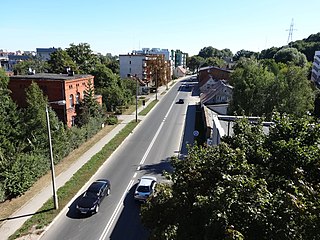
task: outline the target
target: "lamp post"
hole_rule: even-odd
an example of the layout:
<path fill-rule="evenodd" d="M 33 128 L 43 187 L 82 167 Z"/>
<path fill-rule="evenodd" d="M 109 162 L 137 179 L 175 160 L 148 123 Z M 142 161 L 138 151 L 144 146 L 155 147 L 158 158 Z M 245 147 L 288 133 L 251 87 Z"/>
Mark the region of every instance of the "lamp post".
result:
<path fill-rule="evenodd" d="M 135 115 L 136 119 L 135 117 L 136 122 L 138 122 L 138 79 L 136 75 L 135 74 L 136 86 L 136 100 L 135 98 L 136 102 L 135 100 L 136 106 L 136 117 Z"/>
<path fill-rule="evenodd" d="M 49 149 L 50 156 L 51 170 L 52 183 L 53 191 L 53 196 L 54 208 L 56 209 L 60 208 L 58 206 L 58 199 L 57 195 L 55 177 L 54 164 L 52 146 L 51 136 L 50 123 L 48 108 L 48 106 L 46 103 L 46 117 L 48 133 Z M 65 105 L 67 101 L 63 100 L 59 100 L 61 101 L 57 101 L 49 102 L 49 104 L 55 103 L 59 105 Z"/>
<path fill-rule="evenodd" d="M 158 100 L 157 91 L 158 93 L 158 78 L 157 73 L 158 75 L 157 67 L 156 70 L 156 100 Z"/>
<path fill-rule="evenodd" d="M 127 74 L 128 77 L 130 78 L 134 78 L 136 82 L 136 94 L 135 98 L 136 110 L 135 119 L 137 123 L 138 121 L 138 78 L 136 74 L 133 76 L 131 74 Z"/>

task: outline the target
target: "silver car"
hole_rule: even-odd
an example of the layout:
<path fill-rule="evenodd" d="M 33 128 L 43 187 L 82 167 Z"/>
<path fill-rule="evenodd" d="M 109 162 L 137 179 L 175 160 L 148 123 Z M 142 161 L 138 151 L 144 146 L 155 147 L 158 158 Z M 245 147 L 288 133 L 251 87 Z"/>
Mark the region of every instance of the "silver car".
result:
<path fill-rule="evenodd" d="M 139 179 L 139 182 L 136 188 L 134 195 L 134 199 L 138 201 L 144 202 L 146 201 L 148 197 L 152 196 L 154 194 L 155 188 L 157 181 L 156 177 L 150 176 L 144 176 Z"/>

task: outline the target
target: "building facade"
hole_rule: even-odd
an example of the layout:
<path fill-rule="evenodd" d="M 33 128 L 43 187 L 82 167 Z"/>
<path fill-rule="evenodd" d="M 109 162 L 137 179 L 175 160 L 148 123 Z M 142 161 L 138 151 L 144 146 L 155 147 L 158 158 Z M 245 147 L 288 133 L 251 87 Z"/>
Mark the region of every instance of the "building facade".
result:
<path fill-rule="evenodd" d="M 50 60 L 50 54 L 58 50 L 56 49 L 58 48 L 54 48 L 55 47 L 51 48 L 36 48 L 36 54 L 37 58 L 41 60 L 46 61 Z"/>
<path fill-rule="evenodd" d="M 11 94 L 12 99 L 16 102 L 19 107 L 27 107 L 25 89 L 29 87 L 33 81 L 34 82 L 37 83 L 43 92 L 48 98 L 49 103 L 51 102 L 65 100 L 66 104 L 65 105 L 51 104 L 50 105 L 57 114 L 58 118 L 62 121 L 69 127 L 73 126 L 75 124 L 76 112 L 76 105 L 84 98 L 84 94 L 87 89 L 88 83 L 90 82 L 94 85 L 94 77 L 90 75 L 56 74 L 48 74 L 40 73 L 42 74 L 22 75 L 18 75 L 10 76 L 10 80 L 8 86 L 12 93 Z M 99 95 L 95 97 L 98 103 L 102 105 L 102 96 Z"/>
<path fill-rule="evenodd" d="M 316 51 L 315 54 L 313 63 L 311 76 L 311 80 L 315 82 L 319 85 L 320 83 L 320 51 Z"/>
<path fill-rule="evenodd" d="M 133 53 L 125 55 L 119 55 L 120 71 L 120 78 L 126 78 L 129 76 L 135 76 L 140 79 L 148 86 L 155 86 L 161 83 L 166 83 L 171 80 L 171 66 L 169 61 L 165 59 L 165 54 L 144 54 Z"/>

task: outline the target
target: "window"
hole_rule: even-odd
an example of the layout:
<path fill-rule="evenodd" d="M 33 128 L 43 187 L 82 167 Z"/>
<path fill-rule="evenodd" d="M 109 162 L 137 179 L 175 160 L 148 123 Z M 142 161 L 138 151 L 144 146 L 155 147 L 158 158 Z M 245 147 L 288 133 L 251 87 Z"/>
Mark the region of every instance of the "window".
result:
<path fill-rule="evenodd" d="M 72 93 L 69 97 L 70 107 L 71 108 L 75 107 L 74 106 L 74 98 Z"/>
<path fill-rule="evenodd" d="M 77 92 L 76 97 L 76 104 L 79 104 L 80 102 L 80 94 L 81 93 Z"/>

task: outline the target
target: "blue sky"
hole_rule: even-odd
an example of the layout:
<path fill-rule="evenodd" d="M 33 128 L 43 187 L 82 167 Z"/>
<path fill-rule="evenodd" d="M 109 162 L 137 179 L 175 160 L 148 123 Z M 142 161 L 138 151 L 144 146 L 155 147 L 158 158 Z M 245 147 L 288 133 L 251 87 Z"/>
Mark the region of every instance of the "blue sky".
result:
<path fill-rule="evenodd" d="M 229 48 L 234 54 L 241 49 L 259 51 L 274 46 L 279 47 L 287 44 L 291 22 L 294 18 L 294 30 L 292 34 L 293 41 L 306 38 L 311 34 L 320 32 L 319 16 L 320 0 L 231 0 L 227 1 L 209 0 L 118 0 L 114 1 L 102 0 L 56 0 L 52 1 L 40 0 L 7 0 L 0 3 L 1 14 L 0 27 L 1 36 L 0 49 L 11 51 L 22 50 L 36 50 L 36 48 L 56 47 L 67 48 L 71 44 L 88 43 L 93 51 L 104 54 L 109 53 L 114 55 L 125 54 L 134 50 L 148 47 L 153 48 L 177 49 L 195 56 L 203 47 L 211 46 L 218 49 Z"/>

